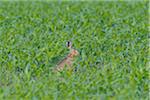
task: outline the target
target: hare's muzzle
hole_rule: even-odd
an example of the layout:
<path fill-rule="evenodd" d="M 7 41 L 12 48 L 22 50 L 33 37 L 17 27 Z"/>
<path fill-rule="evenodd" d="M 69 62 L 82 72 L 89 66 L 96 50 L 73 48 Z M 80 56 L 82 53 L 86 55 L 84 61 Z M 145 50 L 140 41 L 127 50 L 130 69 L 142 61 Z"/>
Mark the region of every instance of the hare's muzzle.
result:
<path fill-rule="evenodd" d="M 80 53 L 76 50 L 74 50 L 73 54 L 74 56 L 78 56 L 79 54 Z"/>

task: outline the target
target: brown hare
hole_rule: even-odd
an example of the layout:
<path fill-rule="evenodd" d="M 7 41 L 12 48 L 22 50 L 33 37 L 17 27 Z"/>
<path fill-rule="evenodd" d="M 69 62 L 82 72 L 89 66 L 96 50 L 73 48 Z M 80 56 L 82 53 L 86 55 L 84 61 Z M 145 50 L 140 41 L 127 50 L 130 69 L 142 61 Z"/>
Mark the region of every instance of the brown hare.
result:
<path fill-rule="evenodd" d="M 54 68 L 54 72 L 58 72 L 62 71 L 65 67 L 65 65 L 67 69 L 71 69 L 71 68 L 73 64 L 74 58 L 79 55 L 79 52 L 75 49 L 72 48 L 72 44 L 69 40 L 67 43 L 67 46 L 70 51 L 70 53 L 61 61 L 57 64 L 55 70 Z"/>

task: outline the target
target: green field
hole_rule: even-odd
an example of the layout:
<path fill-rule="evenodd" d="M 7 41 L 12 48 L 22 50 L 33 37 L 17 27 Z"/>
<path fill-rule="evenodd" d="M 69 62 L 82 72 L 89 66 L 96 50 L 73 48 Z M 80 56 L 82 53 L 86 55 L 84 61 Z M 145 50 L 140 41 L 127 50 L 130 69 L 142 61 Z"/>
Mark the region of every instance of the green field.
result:
<path fill-rule="evenodd" d="M 148 100 L 149 85 L 148 56 L 148 16 L 148 2 L 144 1 L 135 2 L 113 1 L 83 1 L 85 2 L 73 1 L 0 1 L 0 100 L 29 100 L 27 99 L 36 100 L 102 100 Z M 55 67 L 58 62 L 66 56 L 69 52 L 65 45 L 68 40 L 72 41 L 74 47 L 80 52 L 80 56 L 77 56 L 73 67 L 78 70 L 72 72 L 65 70 L 59 74 L 53 73 L 51 69 Z M 61 77 L 65 80 L 60 80 Z"/>

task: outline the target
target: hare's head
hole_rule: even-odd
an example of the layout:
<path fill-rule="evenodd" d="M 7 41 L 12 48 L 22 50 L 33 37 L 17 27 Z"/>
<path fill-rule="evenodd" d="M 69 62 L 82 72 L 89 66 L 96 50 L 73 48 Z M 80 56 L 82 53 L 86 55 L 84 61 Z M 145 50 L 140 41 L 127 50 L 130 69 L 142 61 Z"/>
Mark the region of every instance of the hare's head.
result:
<path fill-rule="evenodd" d="M 80 53 L 76 50 L 72 48 L 72 44 L 69 40 L 67 43 L 67 46 L 70 50 L 69 56 L 72 57 L 78 56 L 79 54 Z"/>

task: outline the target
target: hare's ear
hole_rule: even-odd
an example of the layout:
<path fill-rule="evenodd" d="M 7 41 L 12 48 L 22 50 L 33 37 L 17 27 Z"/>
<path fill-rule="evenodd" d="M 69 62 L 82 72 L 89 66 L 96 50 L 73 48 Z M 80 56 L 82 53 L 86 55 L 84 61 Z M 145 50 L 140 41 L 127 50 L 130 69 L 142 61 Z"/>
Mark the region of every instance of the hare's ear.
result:
<path fill-rule="evenodd" d="M 73 48 L 72 47 L 72 42 L 69 41 L 68 40 L 66 44 L 69 49 Z"/>

